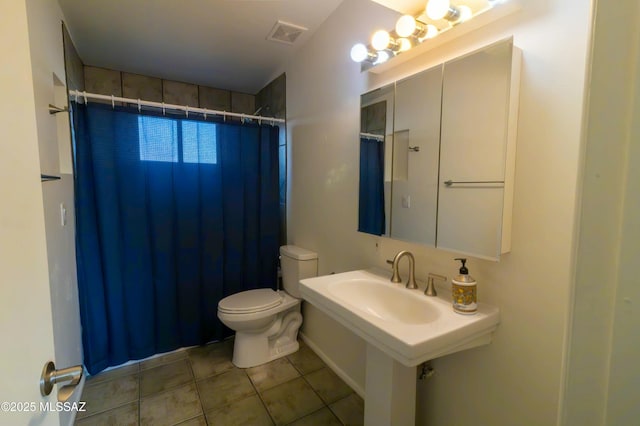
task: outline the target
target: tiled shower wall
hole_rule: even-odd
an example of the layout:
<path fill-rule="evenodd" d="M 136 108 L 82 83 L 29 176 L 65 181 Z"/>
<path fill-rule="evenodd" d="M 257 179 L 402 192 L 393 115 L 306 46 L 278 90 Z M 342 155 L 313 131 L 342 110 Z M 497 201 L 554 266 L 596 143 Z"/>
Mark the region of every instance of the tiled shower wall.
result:
<path fill-rule="evenodd" d="M 102 68 L 84 65 L 73 44 L 71 37 L 63 24 L 63 31 L 66 75 L 68 88 L 87 92 L 182 105 L 248 114 L 257 114 L 269 117 L 286 118 L 286 75 L 282 74 L 264 87 L 255 95 L 202 86 Z M 286 143 L 286 125 L 282 124 L 280 128 L 279 174 L 280 196 L 280 244 L 286 244 L 286 172 L 287 168 Z"/>
<path fill-rule="evenodd" d="M 256 100 L 254 95 L 169 80 L 85 65 L 84 70 L 84 80 L 86 92 L 157 102 L 226 111 L 248 114 L 253 114 L 256 110 Z"/>
<path fill-rule="evenodd" d="M 286 75 L 283 73 L 258 92 L 256 96 L 256 109 L 260 109 L 259 114 L 262 115 L 285 119 L 286 117 Z M 279 171 L 280 197 L 280 241 L 281 245 L 286 244 L 287 240 L 286 233 L 286 175 L 287 165 L 286 132 L 286 125 L 281 123 L 280 127 L 279 158 L 280 162 Z"/>

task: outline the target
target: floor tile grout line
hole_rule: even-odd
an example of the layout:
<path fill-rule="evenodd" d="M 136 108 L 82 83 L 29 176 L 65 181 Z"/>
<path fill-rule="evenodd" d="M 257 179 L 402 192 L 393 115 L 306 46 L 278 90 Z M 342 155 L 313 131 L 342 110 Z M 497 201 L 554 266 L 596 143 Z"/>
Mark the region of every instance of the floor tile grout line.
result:
<path fill-rule="evenodd" d="M 127 402 L 96 412 L 79 418 L 76 417 L 76 421 L 87 419 L 94 416 L 103 414 L 110 411 L 117 409 L 119 409 L 125 406 L 136 402 L 136 400 L 132 400 Z"/>
<path fill-rule="evenodd" d="M 200 405 L 201 412 L 206 424 L 208 424 L 205 411 L 197 384 L 197 382 L 195 379 L 195 375 L 191 361 L 191 360 L 188 356 L 187 358 L 187 362 L 191 373 L 192 379 L 199 405 Z"/>
<path fill-rule="evenodd" d="M 200 378 L 195 378 L 195 382 L 199 382 L 221 375 L 230 371 L 234 369 L 232 368 L 228 368 L 224 370 L 217 373 Z"/>
<path fill-rule="evenodd" d="M 255 391 L 257 396 L 264 408 L 272 422 L 273 425 L 277 425 L 277 423 L 273 417 L 262 397 L 261 393 L 253 382 L 251 378 L 247 372 L 245 368 L 244 370 L 243 370 L 249 379 L 249 380 Z"/>
<path fill-rule="evenodd" d="M 176 389 L 182 386 L 184 386 L 192 382 L 196 384 L 195 374 L 193 372 L 192 366 L 190 360 L 187 358 L 173 361 L 153 368 L 158 368 L 173 364 L 180 362 L 186 361 L 190 372 L 191 380 L 186 382 L 180 383 L 168 388 L 157 391 L 148 395 L 142 395 L 141 382 L 142 378 L 140 375 L 139 382 L 139 400 L 150 398 Z M 148 371 L 152 369 L 143 370 L 143 371 Z"/>
<path fill-rule="evenodd" d="M 342 421 L 338 415 L 330 406 L 331 405 L 327 405 L 328 408 L 343 426 L 347 426 L 347 424 L 346 423 Z M 351 397 L 356 393 L 354 392 L 352 392 L 352 393 L 344 397 L 337 400 L 332 403 L 333 404 Z"/>
<path fill-rule="evenodd" d="M 141 386 L 141 376 L 140 363 L 138 363 L 138 412 L 137 421 L 138 426 L 142 425 L 141 424 L 141 391 L 142 393 Z"/>
<path fill-rule="evenodd" d="M 306 418 L 311 416 L 324 409 L 329 409 L 329 407 L 325 405 L 324 406 L 310 413 L 305 415 L 286 424 L 285 426 L 289 426 L 298 421 Z M 331 411 L 330 411 L 334 416 L 337 419 L 337 416 Z M 341 424 L 342 422 L 338 419 L 338 420 Z"/>
<path fill-rule="evenodd" d="M 330 404 L 334 403 L 344 398 L 340 398 L 336 400 L 330 403 L 326 401 L 322 397 L 310 382 L 307 380 L 306 375 L 302 376 L 305 381 L 313 391 L 323 403 L 324 407 L 328 408 L 337 419 L 342 423 L 342 422 L 336 414 L 331 409 L 329 405 Z M 351 393 L 354 393 L 353 389 Z M 345 398 L 351 394 L 348 395 L 344 397 Z M 315 370 L 318 371 L 320 370 Z"/>
<path fill-rule="evenodd" d="M 240 401 L 254 395 L 250 394 L 252 395 L 247 395 L 239 396 L 233 399 L 228 401 L 224 404 L 221 406 L 207 410 L 210 411 L 217 411 L 221 409 L 231 405 L 236 402 Z M 203 410 L 203 414 L 205 414 L 205 419 L 206 417 L 206 411 L 204 410 L 204 406 L 201 401 L 201 403 Z M 234 366 L 234 369 L 241 370 L 242 371 L 243 369 Z M 233 369 L 229 369 L 231 370 L 224 371 L 227 372 L 232 371 Z M 253 388 L 253 383 L 252 385 L 250 378 L 249 380 Z M 257 392 L 255 393 L 258 394 L 257 390 L 253 389 Z M 215 376 L 212 376 L 208 378 L 211 378 Z M 196 383 L 196 389 L 197 387 L 197 381 Z"/>

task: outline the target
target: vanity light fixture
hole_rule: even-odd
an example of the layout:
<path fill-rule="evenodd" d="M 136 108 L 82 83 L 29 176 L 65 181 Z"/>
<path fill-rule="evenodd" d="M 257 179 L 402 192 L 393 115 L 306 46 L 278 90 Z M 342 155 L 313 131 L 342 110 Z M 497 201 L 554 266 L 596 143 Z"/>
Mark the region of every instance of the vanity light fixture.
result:
<path fill-rule="evenodd" d="M 426 9 L 427 16 L 431 19 L 436 20 L 445 19 L 453 22 L 457 21 L 460 17 L 461 13 L 459 8 L 452 6 L 450 0 L 429 0 L 427 4 Z"/>
<path fill-rule="evenodd" d="M 407 37 L 414 36 L 418 37 L 426 31 L 426 25 L 422 23 L 417 21 L 413 16 L 409 15 L 405 15 L 400 17 L 396 23 L 395 29 L 397 34 L 401 37 Z"/>
<path fill-rule="evenodd" d="M 372 35 L 369 46 L 359 43 L 354 45 L 351 50 L 351 57 L 353 61 L 361 63 L 364 70 L 385 62 L 392 57 L 409 50 L 443 33 L 456 26 L 508 1 L 509 0 L 427 0 L 424 9 L 415 15 L 405 14 L 396 21 L 395 29 L 391 31 L 379 30 Z"/>

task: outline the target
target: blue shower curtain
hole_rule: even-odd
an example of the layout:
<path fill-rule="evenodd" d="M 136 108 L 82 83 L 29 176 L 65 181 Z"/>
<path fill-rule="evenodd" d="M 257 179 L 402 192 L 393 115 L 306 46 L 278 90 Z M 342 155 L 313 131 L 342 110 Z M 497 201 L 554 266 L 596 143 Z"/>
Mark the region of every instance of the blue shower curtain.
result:
<path fill-rule="evenodd" d="M 217 319 L 217 304 L 224 296 L 252 288 L 276 288 L 279 226 L 278 128 L 266 125 L 215 122 L 150 114 L 140 115 L 137 110 L 94 104 L 74 104 L 73 109 L 76 180 L 77 260 L 85 364 L 92 375 L 114 365 L 187 346 L 202 344 L 232 334 Z"/>
<path fill-rule="evenodd" d="M 369 138 L 365 136 L 360 136 L 360 166 L 359 199 L 359 220 L 358 231 L 382 236 L 385 232 L 385 210 L 384 187 L 384 141 L 373 138 Z"/>

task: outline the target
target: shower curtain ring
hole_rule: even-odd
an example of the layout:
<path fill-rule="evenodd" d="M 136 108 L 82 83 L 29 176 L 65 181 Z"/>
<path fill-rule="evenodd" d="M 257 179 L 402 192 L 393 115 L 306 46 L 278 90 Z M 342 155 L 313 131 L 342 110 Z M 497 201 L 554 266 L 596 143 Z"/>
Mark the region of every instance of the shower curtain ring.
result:
<path fill-rule="evenodd" d="M 227 110 L 223 111 L 223 122 L 227 123 L 226 122 L 227 114 L 226 115 L 226 111 Z"/>
<path fill-rule="evenodd" d="M 166 103 L 162 102 L 162 112 L 163 116 L 166 115 L 165 104 Z"/>
<path fill-rule="evenodd" d="M 139 97 L 137 100 L 138 111 L 140 114 L 141 110 L 141 101 Z"/>
<path fill-rule="evenodd" d="M 87 99 L 86 91 L 83 91 L 84 102 L 86 106 L 88 102 Z"/>
<path fill-rule="evenodd" d="M 189 116 L 189 107 L 190 106 L 186 105 L 185 110 L 186 114 L 186 118 L 190 117 Z"/>
<path fill-rule="evenodd" d="M 112 93 L 111 97 L 112 109 L 116 108 L 115 107 L 114 96 Z"/>

